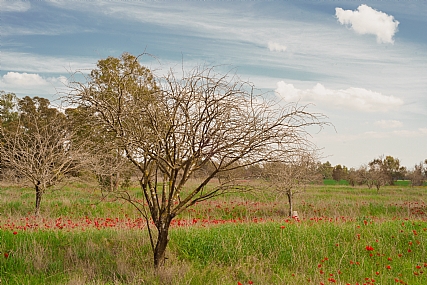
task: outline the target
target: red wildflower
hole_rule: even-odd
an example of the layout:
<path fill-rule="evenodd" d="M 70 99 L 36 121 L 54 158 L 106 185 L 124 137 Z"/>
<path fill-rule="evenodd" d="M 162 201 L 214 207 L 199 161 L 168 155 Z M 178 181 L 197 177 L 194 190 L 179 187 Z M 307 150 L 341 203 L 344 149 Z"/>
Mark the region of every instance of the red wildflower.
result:
<path fill-rule="evenodd" d="M 14 230 L 13 235 L 17 235 L 17 232 L 15 231 Z"/>
<path fill-rule="evenodd" d="M 248 283 L 249 284 L 253 284 L 253 281 L 249 280 Z"/>
<path fill-rule="evenodd" d="M 6 252 L 5 251 L 4 256 L 6 259 L 9 257 L 9 254 Z"/>
<path fill-rule="evenodd" d="M 366 250 L 368 251 L 372 251 L 375 249 L 371 246 L 366 246 Z"/>
<path fill-rule="evenodd" d="M 242 283 L 240 282 L 238 282 L 238 285 L 242 285 Z"/>
<path fill-rule="evenodd" d="M 391 267 L 392 266 L 388 265 L 387 264 L 386 269 L 391 269 Z"/>

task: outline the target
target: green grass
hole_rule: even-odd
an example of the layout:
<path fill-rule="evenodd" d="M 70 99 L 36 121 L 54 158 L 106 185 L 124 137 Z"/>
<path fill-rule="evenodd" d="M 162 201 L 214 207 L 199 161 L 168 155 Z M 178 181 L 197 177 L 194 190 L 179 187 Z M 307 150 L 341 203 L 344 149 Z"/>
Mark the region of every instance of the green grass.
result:
<path fill-rule="evenodd" d="M 349 185 L 349 182 L 346 180 L 342 179 L 339 181 L 337 181 L 333 179 L 324 179 L 323 182 L 324 185 Z"/>
<path fill-rule="evenodd" d="M 294 208 L 298 211 L 301 221 L 297 222 L 286 217 L 287 201 L 263 191 L 230 194 L 197 204 L 174 219 L 183 225 L 174 224 L 171 230 L 166 266 L 158 271 L 154 270 L 147 231 L 140 226 L 132 227 L 127 224 L 138 224 L 139 214 L 130 205 L 108 197 L 103 199 L 102 193 L 93 186 L 81 184 L 46 193 L 42 202 L 42 218 L 32 217 L 34 202 L 34 189 L 23 187 L 0 187 L 0 274 L 1 284 L 224 284 L 247 284 L 251 281 L 255 284 L 334 284 L 370 284 L 374 278 L 376 284 L 427 284 L 427 211 L 425 203 L 427 196 L 427 187 L 387 186 L 379 190 L 345 185 L 313 185 L 295 196 Z M 136 187 L 130 190 L 135 195 L 140 192 Z M 365 246 L 372 246 L 375 250 L 367 251 Z"/>

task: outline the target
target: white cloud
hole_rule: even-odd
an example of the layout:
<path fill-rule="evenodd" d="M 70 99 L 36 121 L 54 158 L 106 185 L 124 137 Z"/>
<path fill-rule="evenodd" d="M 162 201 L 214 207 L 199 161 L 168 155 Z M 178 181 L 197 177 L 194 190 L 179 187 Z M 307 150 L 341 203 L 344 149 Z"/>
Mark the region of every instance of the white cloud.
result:
<path fill-rule="evenodd" d="M 270 41 L 268 43 L 268 47 L 270 51 L 275 51 L 282 52 L 286 51 L 287 47 L 278 43 Z"/>
<path fill-rule="evenodd" d="M 313 101 L 316 103 L 324 103 L 329 106 L 333 106 L 341 108 L 343 107 L 360 111 L 369 112 L 385 112 L 397 108 L 403 104 L 402 100 L 393 96 L 387 96 L 380 93 L 365 89 L 352 87 L 346 89 L 334 90 L 325 88 L 322 84 L 318 83 L 311 89 L 302 90 L 295 88 L 293 84 L 288 84 L 283 81 L 278 81 L 277 86 L 276 93 L 282 97 L 287 101 Z"/>
<path fill-rule="evenodd" d="M 9 72 L 2 77 L 2 82 L 6 85 L 18 85 L 23 87 L 34 86 L 43 86 L 48 84 L 48 82 L 39 75 L 37 74 L 20 73 L 16 72 Z"/>
<path fill-rule="evenodd" d="M 399 121 L 395 120 L 379 120 L 381 121 L 376 121 L 374 124 L 379 127 L 385 129 L 399 128 L 403 126 L 403 123 Z"/>
<path fill-rule="evenodd" d="M 26 1 L 12 0 L 14 1 L 6 0 L 0 0 L 0 10 L 3 12 L 24 12 L 30 9 L 31 7 L 30 1 Z"/>
<path fill-rule="evenodd" d="M 68 84 L 68 80 L 65 76 L 53 77 L 43 77 L 38 74 L 28 73 L 8 72 L 0 78 L 0 89 L 9 92 L 13 92 L 18 94 L 23 93 L 27 95 L 32 94 L 42 94 L 51 95 L 55 94 L 58 88 L 64 88 Z"/>
<path fill-rule="evenodd" d="M 393 37 L 397 30 L 399 22 L 392 16 L 380 11 L 378 11 L 362 3 L 357 9 L 357 11 L 348 10 L 344 10 L 341 8 L 336 8 L 336 16 L 341 24 L 346 25 L 350 25 L 355 32 L 359 34 L 371 34 L 376 35 L 378 43 L 394 43 Z"/>

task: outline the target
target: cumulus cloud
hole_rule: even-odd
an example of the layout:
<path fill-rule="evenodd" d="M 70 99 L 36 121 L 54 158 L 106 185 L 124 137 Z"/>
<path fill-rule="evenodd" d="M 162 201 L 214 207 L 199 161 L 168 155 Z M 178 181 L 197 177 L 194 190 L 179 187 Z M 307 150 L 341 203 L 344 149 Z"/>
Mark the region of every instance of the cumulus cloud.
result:
<path fill-rule="evenodd" d="M 277 84 L 276 93 L 287 101 L 312 101 L 316 103 L 324 103 L 330 106 L 352 109 L 365 112 L 385 112 L 397 108 L 403 104 L 402 100 L 393 96 L 387 96 L 380 93 L 362 88 L 351 87 L 347 89 L 334 90 L 325 88 L 322 84 L 318 83 L 311 89 L 302 90 L 296 88 L 293 84 L 289 84 L 283 81 L 279 81 Z"/>
<path fill-rule="evenodd" d="M 38 74 L 30 73 L 8 72 L 0 78 L 0 89 L 8 92 L 32 94 L 42 93 L 51 94 L 55 93 L 55 88 L 62 88 L 68 84 L 68 80 L 65 76 L 53 77 L 43 77 Z"/>
<path fill-rule="evenodd" d="M 364 4 L 363 4 L 358 7 L 356 11 L 348 10 L 344 10 L 341 8 L 336 8 L 336 16 L 339 22 L 343 25 L 349 25 L 356 33 L 361 34 L 371 34 L 376 35 L 378 43 L 394 43 L 393 37 L 397 30 L 399 22 L 392 16 L 380 11 L 378 11 Z"/>
<path fill-rule="evenodd" d="M 31 7 L 30 1 L 22 1 L 16 0 L 12 1 L 8 0 L 0 0 L 0 10 L 3 12 L 24 12 L 30 9 Z"/>
<path fill-rule="evenodd" d="M 268 47 L 270 51 L 273 51 L 282 52 L 286 51 L 287 47 L 278 43 L 270 41 L 268 43 Z"/>
<path fill-rule="evenodd" d="M 9 72 L 2 77 L 2 82 L 7 85 L 12 85 L 31 86 L 36 86 L 47 85 L 47 81 L 37 74 L 22 73 L 14 72 Z"/>
<path fill-rule="evenodd" d="M 381 128 L 386 129 L 399 128 L 403 126 L 403 123 L 399 121 L 395 120 L 379 120 L 381 121 L 377 121 L 373 124 Z"/>

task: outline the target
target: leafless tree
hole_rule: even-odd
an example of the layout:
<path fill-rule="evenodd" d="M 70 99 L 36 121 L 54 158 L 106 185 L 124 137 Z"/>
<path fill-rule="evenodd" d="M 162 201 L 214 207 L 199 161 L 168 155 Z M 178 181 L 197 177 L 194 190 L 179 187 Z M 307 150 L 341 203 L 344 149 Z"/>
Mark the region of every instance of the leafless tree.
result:
<path fill-rule="evenodd" d="M 20 103 L 26 103 L 30 102 L 32 112 L 20 112 L 12 127 L 8 127 L 0 126 L 0 134 L 1 138 L 0 153 L 1 161 L 3 166 L 14 171 L 19 175 L 29 180 L 34 187 L 36 196 L 35 203 L 35 215 L 40 215 L 40 206 L 43 195 L 47 189 L 55 185 L 64 179 L 68 174 L 77 170 L 80 166 L 79 161 L 81 157 L 80 149 L 76 145 L 72 144 L 72 133 L 69 129 L 69 126 L 64 114 L 53 108 L 47 108 L 45 99 L 39 98 L 37 105 L 30 98 L 26 97 Z M 45 102 L 45 106 L 39 106 Z"/>
<path fill-rule="evenodd" d="M 314 125 L 321 127 L 324 116 L 308 112 L 307 107 L 291 105 L 283 107 L 272 104 L 253 94 L 253 86 L 240 80 L 235 76 L 217 74 L 213 68 L 196 68 L 179 76 L 172 71 L 155 80 L 150 71 L 139 64 L 137 57 L 124 53 L 120 59 L 111 57 L 98 61 L 98 68 L 93 70 L 86 84 L 75 83 L 74 90 L 70 95 L 71 102 L 93 110 L 92 123 L 105 131 L 114 134 L 115 142 L 119 148 L 124 150 L 125 155 L 140 171 L 139 181 L 146 203 L 138 204 L 128 193 L 122 192 L 121 196 L 137 207 L 146 220 L 153 250 L 155 267 L 164 264 L 166 250 L 169 239 L 169 228 L 173 219 L 183 211 L 198 202 L 232 191 L 247 189 L 235 181 L 223 180 L 216 188 L 207 187 L 209 181 L 230 171 L 263 162 L 280 161 L 309 144 L 306 127 Z M 196 187 L 184 188 L 192 174 L 203 168 L 208 172 Z M 155 230 L 150 227 L 151 220 L 154 224 Z"/>
<path fill-rule="evenodd" d="M 315 154 L 303 150 L 286 156 L 286 161 L 267 163 L 264 165 L 263 174 L 264 179 L 268 182 L 270 189 L 273 189 L 278 196 L 286 196 L 288 201 L 288 211 L 289 217 L 292 217 L 294 210 L 293 205 L 294 205 L 293 201 L 294 195 L 305 190 L 306 186 L 318 180 L 317 174 L 319 175 L 316 168 Z"/>
<path fill-rule="evenodd" d="M 376 186 L 377 192 L 378 192 L 382 186 L 386 185 L 390 180 L 388 173 L 384 170 L 384 161 L 382 156 L 381 156 L 377 159 L 372 160 L 374 161 L 369 162 L 369 168 L 368 172 L 369 178 L 372 184 Z"/>
<path fill-rule="evenodd" d="M 425 161 L 415 165 L 413 170 L 411 170 L 408 174 L 408 178 L 409 178 L 411 182 L 411 186 L 422 186 L 424 183 L 426 179 L 427 167 L 424 165 L 427 165 L 427 160 L 425 160 Z"/>

